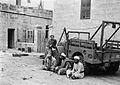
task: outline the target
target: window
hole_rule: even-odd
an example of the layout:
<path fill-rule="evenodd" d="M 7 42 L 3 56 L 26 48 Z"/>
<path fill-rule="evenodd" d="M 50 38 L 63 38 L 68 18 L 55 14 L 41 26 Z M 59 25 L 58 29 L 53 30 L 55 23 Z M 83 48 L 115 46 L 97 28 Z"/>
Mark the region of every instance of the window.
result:
<path fill-rule="evenodd" d="M 25 42 L 30 43 L 34 43 L 34 30 L 22 30 L 18 32 L 19 36 L 18 34 L 18 42 Z"/>
<path fill-rule="evenodd" d="M 90 15 L 91 5 L 91 0 L 81 0 L 81 13 L 80 18 L 83 19 L 90 19 Z"/>
<path fill-rule="evenodd" d="M 29 0 L 26 1 L 29 3 L 31 3 L 31 1 Z"/>
<path fill-rule="evenodd" d="M 26 42 L 30 43 L 34 43 L 34 31 L 33 30 L 29 30 L 28 29 L 27 34 Z"/>
<path fill-rule="evenodd" d="M 21 5 L 21 0 L 16 0 L 16 5 Z"/>
<path fill-rule="evenodd" d="M 49 25 L 46 25 L 46 31 L 45 38 L 48 38 L 49 36 Z"/>

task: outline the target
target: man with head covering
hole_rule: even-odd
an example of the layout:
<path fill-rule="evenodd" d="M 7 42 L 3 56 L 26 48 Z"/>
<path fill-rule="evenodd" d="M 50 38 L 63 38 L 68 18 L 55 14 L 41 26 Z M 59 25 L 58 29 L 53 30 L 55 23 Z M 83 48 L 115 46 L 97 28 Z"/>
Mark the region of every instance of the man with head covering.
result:
<path fill-rule="evenodd" d="M 67 73 L 67 77 L 74 79 L 80 79 L 84 77 L 84 67 L 81 61 L 80 62 L 80 57 L 79 56 L 75 56 L 74 58 L 74 62 L 73 69 L 71 70 L 67 70 L 66 75 Z"/>
<path fill-rule="evenodd" d="M 61 61 L 61 65 L 56 67 L 55 70 L 59 75 L 65 75 L 66 73 L 67 69 L 71 68 L 71 65 L 68 61 L 70 60 L 66 57 L 65 53 L 61 53 L 60 59 Z"/>

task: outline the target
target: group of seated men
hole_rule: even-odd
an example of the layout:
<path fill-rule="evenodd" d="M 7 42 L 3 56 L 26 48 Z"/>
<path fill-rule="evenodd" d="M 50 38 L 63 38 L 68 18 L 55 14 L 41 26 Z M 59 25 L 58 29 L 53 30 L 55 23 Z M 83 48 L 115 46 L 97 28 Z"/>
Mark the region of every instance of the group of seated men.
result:
<path fill-rule="evenodd" d="M 62 53 L 59 55 L 58 51 L 55 46 L 48 46 L 47 49 L 47 54 L 44 60 L 44 65 L 43 70 L 47 70 L 52 71 L 60 75 L 65 75 L 69 78 L 74 79 L 79 79 L 84 77 L 84 67 L 81 61 L 80 62 L 80 57 L 78 56 L 74 56 L 74 58 L 73 63 L 67 62 L 71 59 L 68 59 L 65 53 Z M 51 36 L 53 40 L 52 44 L 55 44 L 56 41 L 54 40 L 54 36 Z"/>

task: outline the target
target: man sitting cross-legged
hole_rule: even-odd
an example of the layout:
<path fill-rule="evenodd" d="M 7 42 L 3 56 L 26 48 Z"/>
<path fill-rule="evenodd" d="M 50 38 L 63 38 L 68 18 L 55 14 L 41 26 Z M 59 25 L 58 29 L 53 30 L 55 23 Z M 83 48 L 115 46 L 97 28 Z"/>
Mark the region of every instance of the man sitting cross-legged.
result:
<path fill-rule="evenodd" d="M 71 78 L 72 79 L 80 79 L 84 77 L 84 67 L 82 63 L 82 61 L 80 61 L 80 57 L 79 56 L 75 56 L 74 58 L 74 62 L 73 69 L 72 70 L 68 70 L 66 71 L 67 77 Z"/>
<path fill-rule="evenodd" d="M 64 53 L 61 53 L 60 59 L 61 61 L 61 65 L 56 67 L 55 70 L 59 75 L 65 75 L 67 70 L 70 68 L 71 68 L 71 64 L 68 62 L 66 61 L 70 61 L 69 60 Z"/>

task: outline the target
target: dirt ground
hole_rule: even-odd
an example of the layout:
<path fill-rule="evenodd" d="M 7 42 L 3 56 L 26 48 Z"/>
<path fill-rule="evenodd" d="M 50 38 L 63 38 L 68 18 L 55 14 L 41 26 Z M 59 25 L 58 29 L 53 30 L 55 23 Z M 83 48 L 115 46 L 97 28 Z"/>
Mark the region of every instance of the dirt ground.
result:
<path fill-rule="evenodd" d="M 14 57 L 13 58 L 12 53 L 16 53 L 18 51 L 12 50 L 8 50 L 10 51 L 0 51 L 0 85 L 120 85 L 120 69 L 116 74 L 112 75 L 95 74 L 91 74 L 87 76 L 83 79 L 73 80 L 69 79 L 65 76 L 61 76 L 51 72 L 43 70 L 41 70 L 42 64 L 42 59 L 39 58 L 38 54 L 36 55 L 32 55 L 32 54 L 28 56 Z M 100 72 L 95 72 L 98 73 Z"/>

